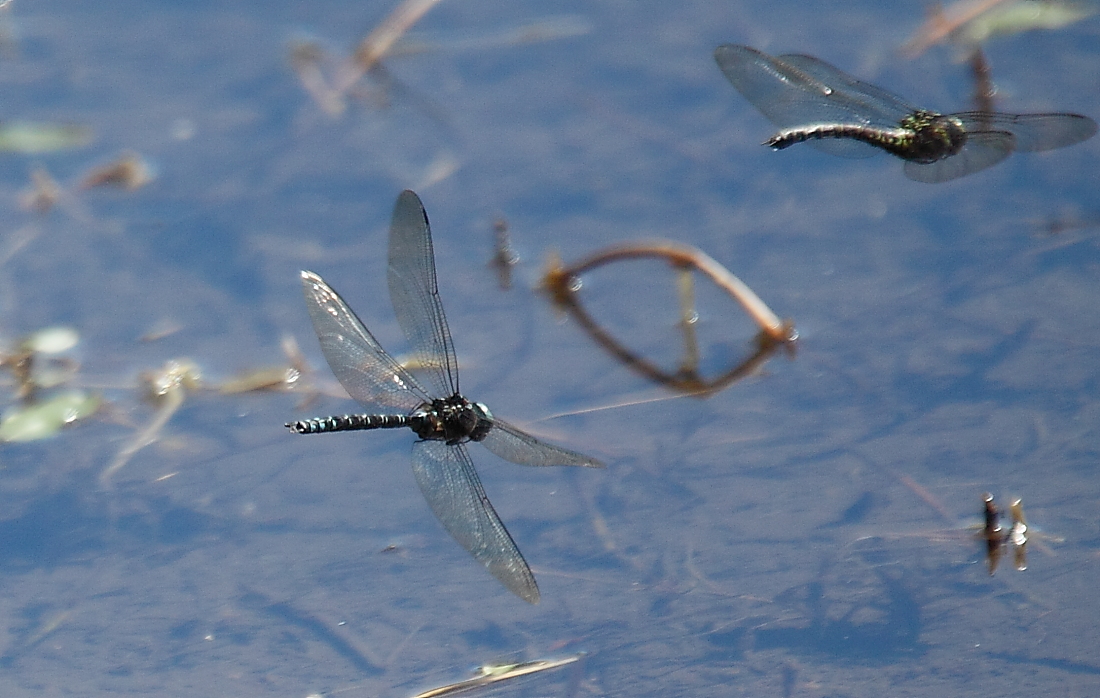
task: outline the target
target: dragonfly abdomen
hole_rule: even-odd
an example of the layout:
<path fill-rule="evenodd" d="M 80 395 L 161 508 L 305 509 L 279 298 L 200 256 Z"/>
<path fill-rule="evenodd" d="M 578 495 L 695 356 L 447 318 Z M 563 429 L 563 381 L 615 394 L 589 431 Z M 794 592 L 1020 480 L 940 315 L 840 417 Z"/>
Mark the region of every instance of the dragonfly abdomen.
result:
<path fill-rule="evenodd" d="M 856 140 L 881 149 L 905 160 L 928 164 L 957 154 L 967 142 L 967 133 L 959 121 L 952 117 L 926 111 L 919 111 L 903 120 L 901 128 L 887 128 L 850 124 L 817 124 L 783 129 L 763 144 L 778 150 L 809 140 L 836 139 L 849 139 Z"/>
<path fill-rule="evenodd" d="M 828 139 L 849 139 L 856 140 L 891 151 L 906 147 L 914 132 L 904 129 L 884 129 L 852 124 L 818 124 L 784 129 L 765 141 L 764 145 L 780 150 L 805 141 Z"/>
<path fill-rule="evenodd" d="M 357 430 L 390 429 L 409 427 L 409 417 L 405 415 L 386 415 L 356 414 L 294 421 L 284 425 L 299 434 L 310 434 Z"/>

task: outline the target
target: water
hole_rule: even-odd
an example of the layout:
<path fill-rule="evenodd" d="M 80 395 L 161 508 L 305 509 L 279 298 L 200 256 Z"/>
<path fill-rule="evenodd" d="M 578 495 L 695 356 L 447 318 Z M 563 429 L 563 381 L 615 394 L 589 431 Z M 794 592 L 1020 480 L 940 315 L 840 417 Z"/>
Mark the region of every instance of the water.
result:
<path fill-rule="evenodd" d="M 9 155 L 1 171 L 6 238 L 29 225 L 38 233 L 0 269 L 0 318 L 6 337 L 64 322 L 81 330 L 82 374 L 105 389 L 118 410 L 45 442 L 2 449 L 0 650 L 5 694 L 310 695 L 406 695 L 468 676 L 468 668 L 508 655 L 589 652 L 578 694 L 1005 695 L 1096 694 L 1095 522 L 1100 326 L 1094 291 L 1099 255 L 1094 228 L 1047 234 L 1048 222 L 1094 219 L 1097 142 L 1009 159 L 996 168 L 932 188 L 907 180 L 890 158 L 847 161 L 802 148 L 776 154 L 758 144 L 767 123 L 732 90 L 712 61 L 716 45 L 741 42 L 772 54 L 806 52 L 919 103 L 952 112 L 969 106 L 968 72 L 941 48 L 909 62 L 895 52 L 923 19 L 923 7 L 860 3 L 841 14 L 797 4 L 642 3 L 553 7 L 588 19 L 594 32 L 552 44 L 406 57 L 386 65 L 414 96 L 437 105 L 441 119 L 393 93 L 388 110 L 369 100 L 334 122 L 299 89 L 284 49 L 303 29 L 348 49 L 390 9 L 341 3 L 13 4 L 22 54 L 5 60 L 5 119 L 85 122 L 98 134 L 90 148 L 35 158 L 64 182 L 129 147 L 156 161 L 160 179 L 134 194 L 95 190 L 80 196 L 89 219 L 57 211 L 40 220 L 13 208 L 32 159 Z M 151 411 L 127 388 L 139 371 L 188 355 L 212 378 L 282 361 L 280 334 L 292 331 L 325 379 L 297 282 L 299 269 L 321 269 L 341 287 L 385 348 L 403 347 L 382 274 L 391 202 L 402 188 L 416 187 L 432 216 L 438 264 L 466 392 L 535 433 L 606 461 L 606 471 L 533 470 L 479 457 L 483 485 L 538 576 L 543 602 L 529 608 L 468 559 L 431 517 L 408 469 L 408 434 L 330 436 L 321 443 L 285 432 L 286 419 L 355 409 L 352 401 L 329 396 L 299 411 L 297 394 L 190 395 L 156 444 L 138 452 L 103 493 L 96 477 Z M 729 267 L 802 332 L 797 359 L 772 359 L 765 373 L 706 400 L 678 399 L 537 422 L 544 415 L 620 400 L 645 387 L 528 290 L 550 246 L 569 260 L 614 242 L 659 235 L 694 244 Z M 1002 111 L 1100 113 L 1091 81 L 1098 56 L 1092 31 L 1084 25 L 1003 40 L 988 47 Z M 980 543 L 938 534 L 980 511 L 982 493 L 1023 497 L 1030 522 L 1068 539 L 1049 554 L 1029 549 L 1029 571 L 986 574 Z M 548 12 L 544 4 L 441 3 L 421 24 L 435 35 L 516 25 Z M 506 294 L 488 267 L 495 218 L 504 216 L 522 261 Z M 135 339 L 168 318 L 184 329 L 152 344 Z M 547 696 L 567 693 L 563 682 L 533 676 L 525 686 Z M 432 166 L 462 165 L 451 176 L 426 186 Z M 701 329 L 725 322 L 701 306 Z M 643 299 L 621 297 L 629 318 Z"/>

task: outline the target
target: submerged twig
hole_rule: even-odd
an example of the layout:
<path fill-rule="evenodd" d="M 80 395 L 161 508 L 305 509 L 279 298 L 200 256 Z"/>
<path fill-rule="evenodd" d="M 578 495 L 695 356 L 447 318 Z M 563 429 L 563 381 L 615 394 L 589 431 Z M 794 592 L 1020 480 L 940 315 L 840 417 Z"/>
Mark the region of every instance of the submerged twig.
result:
<path fill-rule="evenodd" d="M 199 388 L 200 380 L 198 366 L 187 360 L 170 360 L 159 372 L 142 375 L 142 380 L 146 385 L 149 396 L 158 403 L 157 409 L 148 425 L 123 446 L 112 461 L 101 473 L 99 477 L 100 486 L 105 489 L 110 488 L 113 475 L 123 468 L 137 452 L 156 441 L 160 432 L 174 414 L 183 404 L 187 390 Z"/>
<path fill-rule="evenodd" d="M 574 663 L 586 655 L 578 654 L 564 658 L 549 660 L 538 660 L 513 664 L 493 665 L 489 664 L 478 667 L 477 674 L 472 678 L 435 688 L 417 694 L 412 698 L 438 698 L 464 693 L 480 687 L 532 674 L 557 668 Z"/>
<path fill-rule="evenodd" d="M 512 283 L 512 269 L 521 259 L 512 246 L 507 222 L 503 217 L 499 217 L 493 222 L 494 246 L 494 255 L 488 264 L 497 271 L 499 285 L 502 290 L 510 290 Z"/>
<path fill-rule="evenodd" d="M 799 336 L 791 321 L 783 321 L 741 280 L 707 254 L 693 247 L 672 241 L 651 241 L 614 246 L 567 267 L 562 267 L 559 261 L 552 261 L 544 279 L 544 285 L 556 300 L 562 292 L 573 294 L 570 287 L 578 276 L 599 266 L 612 262 L 630 259 L 652 258 L 663 259 L 676 266 L 695 268 L 710 278 L 721 288 L 735 298 L 770 338 L 779 343 L 794 343 Z"/>
<path fill-rule="evenodd" d="M 988 113 L 994 113 L 996 88 L 993 82 L 991 67 L 983 51 L 980 46 L 975 46 L 971 54 L 970 59 L 971 72 L 975 81 L 974 88 L 974 104 L 977 111 Z"/>
<path fill-rule="evenodd" d="M 792 351 L 799 336 L 792 322 L 782 320 L 742 281 L 706 254 L 690 246 L 668 241 L 654 241 L 612 247 L 567 267 L 556 257 L 552 258 L 542 284 L 555 306 L 568 312 L 592 338 L 620 361 L 650 379 L 669 387 L 689 394 L 704 395 L 720 390 L 739 379 L 754 372 L 782 345 Z M 621 344 L 590 316 L 579 301 L 580 275 L 595 268 L 612 262 L 645 258 L 666 260 L 676 269 L 686 356 L 678 371 L 674 373 L 664 370 Z M 729 371 L 714 379 L 702 378 L 697 371 L 699 357 L 695 330 L 694 292 L 689 272 L 694 269 L 701 272 L 737 301 L 762 329 L 755 339 L 756 347 L 752 355 Z"/>
<path fill-rule="evenodd" d="M 292 391 L 301 384 L 302 377 L 311 371 L 293 335 L 286 334 L 280 342 L 289 364 L 285 365 L 254 369 L 220 383 L 217 389 L 220 394 L 233 394 L 260 391 Z"/>
<path fill-rule="evenodd" d="M 422 18 L 439 0 L 405 0 L 365 38 L 360 43 L 356 49 L 353 62 L 348 71 L 343 76 L 343 80 L 337 83 L 337 89 L 344 91 L 357 81 L 386 55 L 397 40 Z"/>
<path fill-rule="evenodd" d="M 1006 1 L 1007 0 L 964 0 L 946 8 L 938 4 L 933 6 L 925 23 L 902 48 L 903 52 L 910 57 L 917 57 L 930 47 L 942 42 L 964 25 Z"/>
<path fill-rule="evenodd" d="M 96 166 L 89 170 L 81 179 L 79 185 L 80 190 L 103 186 L 112 186 L 124 189 L 128 191 L 134 191 L 143 187 L 155 179 L 155 171 L 145 158 L 133 151 L 125 151 L 115 159 L 103 165 Z"/>

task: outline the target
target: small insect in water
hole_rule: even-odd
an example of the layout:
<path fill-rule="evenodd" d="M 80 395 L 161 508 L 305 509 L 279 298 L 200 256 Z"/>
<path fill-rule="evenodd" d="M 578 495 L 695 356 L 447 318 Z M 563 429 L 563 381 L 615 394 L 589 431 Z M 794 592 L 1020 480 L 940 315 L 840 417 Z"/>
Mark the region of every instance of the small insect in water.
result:
<path fill-rule="evenodd" d="M 327 362 L 348 393 L 368 409 L 398 408 L 401 414 L 361 414 L 303 420 L 285 424 L 295 433 L 306 434 L 367 429 L 410 428 L 421 438 L 411 448 L 414 477 L 434 514 L 456 541 L 512 592 L 530 603 L 538 603 L 540 594 L 532 572 L 487 498 L 464 444 L 478 441 L 499 457 L 519 465 L 540 466 L 561 465 L 603 467 L 598 460 L 545 443 L 493 416 L 485 405 L 468 401 L 460 392 L 455 352 L 437 288 L 433 246 L 427 217 L 420 199 L 410 190 L 399 195 L 390 228 L 388 278 L 391 299 L 397 320 L 415 353 L 421 370 L 432 387 L 427 391 L 410 371 L 394 361 L 333 288 L 311 271 L 301 272 L 307 306 Z"/>
<path fill-rule="evenodd" d="M 1005 549 L 1011 547 L 1014 554 L 1015 568 L 1020 571 L 1027 570 L 1026 548 L 1028 540 L 1028 528 L 1021 499 L 1014 499 L 1009 508 L 1012 524 L 1007 530 L 1000 524 L 1000 519 L 1004 512 L 997 507 L 992 494 L 986 493 L 983 497 L 983 512 L 984 522 L 979 536 L 986 542 L 986 556 L 989 573 L 991 577 L 995 572 Z"/>
<path fill-rule="evenodd" d="M 1097 123 L 1084 115 L 1062 113 L 1015 115 L 995 112 L 975 111 L 945 114 L 914 107 L 892 93 L 861 81 L 810 55 L 788 54 L 772 57 L 748 46 L 720 45 L 714 53 L 718 66 L 735 88 L 771 121 L 782 129 L 763 144 L 778 150 L 806 141 L 831 154 L 858 158 L 873 155 L 878 148 L 905 160 L 905 176 L 917 181 L 934 183 L 952 180 L 993 166 L 1015 151 L 1044 151 L 1076 144 L 1096 134 Z"/>

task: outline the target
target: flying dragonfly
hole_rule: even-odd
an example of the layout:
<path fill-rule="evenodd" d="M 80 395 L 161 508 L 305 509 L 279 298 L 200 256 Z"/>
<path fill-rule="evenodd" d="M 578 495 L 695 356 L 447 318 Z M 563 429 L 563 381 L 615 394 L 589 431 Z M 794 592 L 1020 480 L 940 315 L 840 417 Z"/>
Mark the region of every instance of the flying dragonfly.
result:
<path fill-rule="evenodd" d="M 499 457 L 519 465 L 538 466 L 565 465 L 603 468 L 602 463 L 585 455 L 545 443 L 494 416 L 484 404 L 471 402 L 460 394 L 456 355 L 437 288 L 433 248 L 428 219 L 419 197 L 407 189 L 397 198 L 389 235 L 388 284 L 396 317 L 418 360 L 418 367 L 432 388 L 427 391 L 411 372 L 393 360 L 345 302 L 319 275 L 308 271 L 301 272 L 306 303 L 324 355 L 334 374 L 351 396 L 369 410 L 398 409 L 400 414 L 367 413 L 296 421 L 285 425 L 300 435 L 366 429 L 410 428 L 421 438 L 412 446 L 412 467 L 417 484 L 435 515 L 454 539 L 513 593 L 534 605 L 541 596 L 528 565 L 487 498 L 467 450 L 466 442 L 479 442 Z"/>
<path fill-rule="evenodd" d="M 944 114 L 914 107 L 892 93 L 859 80 L 812 56 L 797 54 L 770 56 L 750 47 L 730 44 L 715 49 L 716 63 L 733 86 L 781 130 L 763 144 L 779 150 L 804 141 L 832 154 L 855 158 L 871 156 L 879 149 L 905 160 L 904 172 L 910 179 L 930 183 L 949 181 L 993 166 L 1015 151 L 1044 151 L 1076 144 L 1094 136 L 1098 124 L 1086 116 L 1067 113 L 1028 114 L 1022 115 L 977 111 Z"/>

